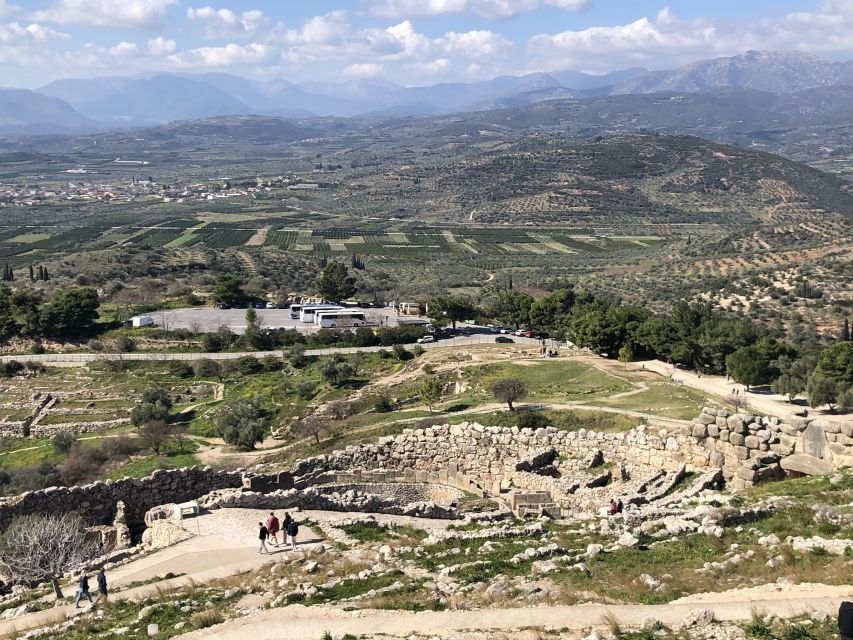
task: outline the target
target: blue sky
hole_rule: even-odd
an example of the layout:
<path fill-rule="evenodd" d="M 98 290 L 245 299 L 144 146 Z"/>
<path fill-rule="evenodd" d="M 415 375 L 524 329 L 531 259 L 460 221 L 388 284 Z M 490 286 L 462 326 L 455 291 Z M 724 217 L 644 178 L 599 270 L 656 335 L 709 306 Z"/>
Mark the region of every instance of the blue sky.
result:
<path fill-rule="evenodd" d="M 4 70 L 1 85 L 32 87 L 60 78 L 164 72 L 200 73 L 218 70 L 248 77 L 260 83 L 280 77 L 294 82 L 379 80 L 414 85 L 456 80 L 479 80 L 501 75 L 565 69 L 602 73 L 626 67 L 669 68 L 700 59 L 739 54 L 749 49 L 799 50 L 834 59 L 853 59 L 853 0 L 532 0 L 184 0 L 0 0 L 0 64 Z"/>

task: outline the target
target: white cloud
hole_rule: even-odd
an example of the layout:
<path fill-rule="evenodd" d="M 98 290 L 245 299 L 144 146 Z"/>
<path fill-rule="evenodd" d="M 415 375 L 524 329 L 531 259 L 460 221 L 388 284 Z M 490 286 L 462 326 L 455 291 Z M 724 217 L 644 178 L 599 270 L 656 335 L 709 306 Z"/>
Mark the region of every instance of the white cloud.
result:
<path fill-rule="evenodd" d="M 502 56 L 514 46 L 512 42 L 501 36 L 490 31 L 471 31 L 463 33 L 449 32 L 437 42 L 445 54 L 451 57 L 460 57 L 473 60 L 484 59 L 493 59 Z"/>
<path fill-rule="evenodd" d="M 374 15 L 387 18 L 430 16 L 459 13 L 472 13 L 488 19 L 504 19 L 545 6 L 551 6 L 574 12 L 587 8 L 590 4 L 590 0 L 372 0 L 368 5 L 368 12 Z"/>
<path fill-rule="evenodd" d="M 215 9 L 209 6 L 198 8 L 188 8 L 186 13 L 188 20 L 197 21 L 204 23 L 207 37 L 213 39 L 232 37 L 247 37 L 252 35 L 260 29 L 265 23 L 266 19 L 262 11 L 258 10 L 249 10 L 238 14 L 230 9 Z"/>
<path fill-rule="evenodd" d="M 170 6 L 177 4 L 179 0 L 57 0 L 50 8 L 34 12 L 33 19 L 58 23 L 102 27 L 125 28 L 149 28 L 160 24 L 164 19 Z"/>
<path fill-rule="evenodd" d="M 172 54 L 177 50 L 177 44 L 174 40 L 166 39 L 159 35 L 158 37 L 148 40 L 147 47 L 150 54 L 156 57 Z"/>
<path fill-rule="evenodd" d="M 343 71 L 343 73 L 346 77 L 363 79 L 364 78 L 372 78 L 382 75 L 384 68 L 383 64 L 373 63 L 356 63 L 346 67 Z"/>
<path fill-rule="evenodd" d="M 43 45 L 50 41 L 63 40 L 69 38 L 68 34 L 56 31 L 48 27 L 34 23 L 24 26 L 16 22 L 5 24 L 0 24 L 0 44 L 5 45 Z"/>
<path fill-rule="evenodd" d="M 439 58 L 429 62 L 422 62 L 409 64 L 405 67 L 410 73 L 419 78 L 424 77 L 431 78 L 444 75 L 451 69 L 452 65 L 451 61 L 447 58 Z"/>
<path fill-rule="evenodd" d="M 0 0 L 0 19 L 6 19 L 13 16 L 17 15 L 20 11 L 20 6 L 11 3 L 6 0 Z"/>
<path fill-rule="evenodd" d="M 666 68 L 701 59 L 739 54 L 749 49 L 770 50 L 792 49 L 820 54 L 853 55 L 853 40 L 849 37 L 853 28 L 853 4 L 845 0 L 826 0 L 818 11 L 790 13 L 780 18 L 736 22 L 713 18 L 681 19 L 668 8 L 664 8 L 653 18 L 645 17 L 624 25 L 594 27 L 583 30 L 533 36 L 527 43 L 529 69 L 577 68 L 595 71 L 606 71 L 628 66 L 644 65 L 654 68 Z"/>
<path fill-rule="evenodd" d="M 234 67 L 261 65 L 273 62 L 276 58 L 277 48 L 265 44 L 255 43 L 240 45 L 230 43 L 220 47 L 203 47 L 174 53 L 168 56 L 167 60 L 171 66 L 184 69 L 199 68 L 212 68 L 223 69 Z"/>

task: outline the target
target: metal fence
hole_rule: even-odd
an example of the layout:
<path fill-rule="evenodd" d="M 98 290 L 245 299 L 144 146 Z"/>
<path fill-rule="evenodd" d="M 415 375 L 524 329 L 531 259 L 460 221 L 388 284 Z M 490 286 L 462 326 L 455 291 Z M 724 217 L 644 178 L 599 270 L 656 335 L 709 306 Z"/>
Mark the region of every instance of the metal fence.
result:
<path fill-rule="evenodd" d="M 280 350 L 273 351 L 198 353 L 80 353 L 16 354 L 0 356 L 0 362 L 18 361 L 47 364 L 76 363 L 85 363 L 103 361 L 125 361 L 129 362 L 142 361 L 156 362 L 175 361 L 194 361 L 202 359 L 221 360 L 230 360 L 246 357 L 262 358 L 267 356 L 282 357 L 284 352 Z M 495 336 L 490 334 L 478 335 L 454 338 L 420 345 L 424 349 L 464 347 L 485 344 L 495 344 Z M 392 349 L 386 346 L 372 347 L 331 347 L 323 349 L 305 350 L 307 356 L 321 356 L 339 354 L 350 354 L 360 352 L 376 352 Z M 513 336 L 514 344 L 549 349 L 565 348 L 564 344 L 551 340 L 543 341 Z M 416 345 L 404 345 L 410 350 Z"/>

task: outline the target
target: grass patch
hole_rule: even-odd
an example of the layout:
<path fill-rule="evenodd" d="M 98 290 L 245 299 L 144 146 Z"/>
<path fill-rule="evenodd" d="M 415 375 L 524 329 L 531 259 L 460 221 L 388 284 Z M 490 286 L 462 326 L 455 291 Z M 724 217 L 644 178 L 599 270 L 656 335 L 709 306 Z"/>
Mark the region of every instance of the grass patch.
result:
<path fill-rule="evenodd" d="M 633 386 L 625 381 L 586 364 L 574 361 L 563 361 L 557 360 L 525 365 L 509 363 L 498 363 L 464 369 L 463 376 L 470 384 L 481 391 L 490 394 L 491 386 L 498 380 L 505 378 L 516 378 L 524 382 L 528 389 L 528 401 L 548 401 L 561 402 L 575 400 L 590 400 L 604 398 L 614 394 L 632 390 Z"/>
<path fill-rule="evenodd" d="M 131 461 L 113 470 L 106 477 L 115 480 L 127 477 L 134 478 L 142 478 L 149 475 L 157 469 L 175 469 L 185 467 L 200 466 L 202 462 L 193 454 L 198 448 L 198 444 L 193 441 L 187 441 L 184 446 L 184 451 L 173 449 L 173 445 L 169 445 L 158 455 L 153 455 Z"/>

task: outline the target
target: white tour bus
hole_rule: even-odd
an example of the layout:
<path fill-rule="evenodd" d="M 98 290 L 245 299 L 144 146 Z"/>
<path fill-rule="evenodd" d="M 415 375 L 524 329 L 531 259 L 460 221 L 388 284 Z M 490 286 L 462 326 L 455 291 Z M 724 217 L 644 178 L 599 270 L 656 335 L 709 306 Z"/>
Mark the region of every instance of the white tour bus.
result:
<path fill-rule="evenodd" d="M 366 318 L 364 313 L 360 311 L 350 310 L 327 310 L 323 311 L 316 311 L 315 316 L 314 323 L 321 328 L 355 328 L 360 327 L 366 324 Z"/>
<path fill-rule="evenodd" d="M 298 319 L 303 305 L 299 304 L 292 304 L 290 307 L 290 318 L 295 320 Z"/>
<path fill-rule="evenodd" d="M 315 319 L 315 313 L 319 311 L 335 311 L 342 310 L 343 307 L 336 305 L 324 304 L 326 305 L 319 304 L 314 305 L 303 305 L 299 313 L 299 317 L 300 321 L 308 323 L 313 323 Z"/>

